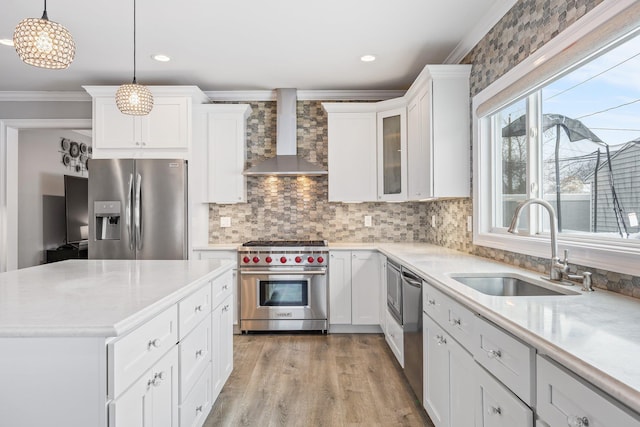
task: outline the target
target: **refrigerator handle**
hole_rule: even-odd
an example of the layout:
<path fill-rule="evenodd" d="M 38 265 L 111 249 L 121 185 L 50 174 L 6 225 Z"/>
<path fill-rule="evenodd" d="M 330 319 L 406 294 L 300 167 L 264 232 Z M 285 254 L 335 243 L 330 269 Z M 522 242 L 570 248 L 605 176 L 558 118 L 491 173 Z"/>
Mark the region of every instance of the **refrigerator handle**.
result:
<path fill-rule="evenodd" d="M 128 231 L 129 245 L 130 250 L 134 250 L 134 239 L 132 227 L 131 209 L 132 207 L 133 185 L 133 174 L 130 174 L 129 180 L 127 200 L 125 216 L 126 226 Z"/>
<path fill-rule="evenodd" d="M 141 212 L 141 182 L 142 178 L 140 174 L 137 174 L 136 184 L 135 205 L 134 211 L 135 221 L 136 245 L 137 249 L 140 250 L 142 249 L 142 235 Z"/>

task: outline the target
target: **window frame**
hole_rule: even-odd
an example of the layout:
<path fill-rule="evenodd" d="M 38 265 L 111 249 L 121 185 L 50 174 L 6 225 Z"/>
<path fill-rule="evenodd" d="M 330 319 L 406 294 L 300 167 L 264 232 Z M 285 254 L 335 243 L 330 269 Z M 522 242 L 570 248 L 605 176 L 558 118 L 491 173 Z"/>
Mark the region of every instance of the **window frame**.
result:
<path fill-rule="evenodd" d="M 548 82 L 549 67 L 556 72 L 554 78 L 579 67 L 595 55 L 640 33 L 640 18 L 634 21 L 631 29 L 627 23 L 625 34 L 602 42 L 597 52 L 567 54 L 580 40 L 602 30 L 611 38 L 610 28 L 619 26 L 617 20 L 627 19 L 635 0 L 606 0 L 474 97 L 472 101 L 473 145 L 473 244 L 544 258 L 550 258 L 551 249 L 548 235 L 514 235 L 507 233 L 506 227 L 493 227 L 494 199 L 498 177 L 494 171 L 498 169 L 496 147 L 491 142 L 491 132 L 495 129 L 490 117 L 497 111 L 518 99 L 531 96 L 539 96 L 539 89 Z M 558 235 L 559 250 L 568 249 L 571 263 L 628 274 L 638 275 L 637 263 L 640 258 L 640 242 L 620 241 L 609 239 L 595 239 L 588 236 L 576 236 Z M 544 218 L 540 208 L 532 207 L 530 211 L 535 229 L 539 230 Z M 536 111 L 527 111 L 529 119 L 529 129 L 540 129 Z M 529 136 L 529 160 L 536 158 L 537 138 Z M 539 197 L 538 189 L 532 189 L 531 182 L 527 181 L 527 197 Z M 532 82 L 530 88 L 517 87 L 523 81 Z M 507 100 L 504 94 L 510 90 L 514 95 Z M 517 90 L 526 90 L 518 95 Z M 540 165 L 533 164 L 534 169 Z M 640 12 L 635 8 L 634 13 Z"/>

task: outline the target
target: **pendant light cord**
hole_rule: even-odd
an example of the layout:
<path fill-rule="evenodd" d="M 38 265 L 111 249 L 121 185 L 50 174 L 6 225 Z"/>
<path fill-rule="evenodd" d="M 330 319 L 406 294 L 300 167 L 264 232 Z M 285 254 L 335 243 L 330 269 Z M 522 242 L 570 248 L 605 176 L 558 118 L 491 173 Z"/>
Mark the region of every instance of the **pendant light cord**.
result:
<path fill-rule="evenodd" d="M 134 14 L 133 12 L 134 24 L 133 29 L 134 29 L 133 33 L 134 37 L 133 61 L 134 68 L 133 71 L 133 84 L 136 84 L 136 0 L 133 1 L 134 7 Z"/>
<path fill-rule="evenodd" d="M 41 19 L 46 20 L 48 20 L 47 9 L 46 0 L 44 0 L 44 9 L 43 14 L 41 18 Z"/>

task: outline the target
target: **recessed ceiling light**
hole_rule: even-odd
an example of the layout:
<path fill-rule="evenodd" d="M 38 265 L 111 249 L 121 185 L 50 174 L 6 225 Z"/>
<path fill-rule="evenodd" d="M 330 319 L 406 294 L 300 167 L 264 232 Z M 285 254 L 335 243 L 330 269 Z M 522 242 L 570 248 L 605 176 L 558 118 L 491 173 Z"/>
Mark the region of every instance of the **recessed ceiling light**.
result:
<path fill-rule="evenodd" d="M 372 62 L 376 60 L 376 56 L 374 55 L 368 54 L 363 56 L 359 59 L 364 62 Z"/>
<path fill-rule="evenodd" d="M 168 62 L 172 59 L 168 56 L 163 54 L 154 54 L 156 55 L 152 55 L 152 59 L 153 59 L 160 62 Z"/>
<path fill-rule="evenodd" d="M 7 39 L 4 38 L 0 39 L 0 44 L 7 46 L 14 46 L 13 40 L 11 39 Z"/>

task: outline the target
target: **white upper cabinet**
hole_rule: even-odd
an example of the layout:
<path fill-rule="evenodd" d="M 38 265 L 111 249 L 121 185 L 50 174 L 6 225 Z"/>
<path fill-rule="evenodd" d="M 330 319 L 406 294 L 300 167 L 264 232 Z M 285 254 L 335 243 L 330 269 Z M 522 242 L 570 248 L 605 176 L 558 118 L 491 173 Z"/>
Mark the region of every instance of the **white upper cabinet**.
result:
<path fill-rule="evenodd" d="M 143 116 L 125 115 L 118 110 L 115 100 L 116 86 L 85 86 L 84 88 L 93 97 L 93 158 L 149 157 L 166 157 L 188 158 L 191 141 L 191 123 L 192 105 L 208 101 L 207 97 L 198 88 L 191 86 L 179 87 L 153 86 L 149 87 L 154 96 L 154 106 L 149 115 Z"/>
<path fill-rule="evenodd" d="M 322 103 L 328 114 L 328 198 L 329 202 L 354 202 L 375 201 L 377 192 L 376 151 L 377 120 L 375 104 L 369 103 Z"/>
<path fill-rule="evenodd" d="M 420 200 L 432 198 L 457 197 L 470 197 L 470 172 L 469 96 L 469 85 L 470 65 L 427 65 L 407 93 L 408 105 L 407 124 L 408 200 Z"/>
<path fill-rule="evenodd" d="M 401 106 L 394 108 L 393 104 L 388 107 L 385 105 L 391 101 L 380 102 L 378 106 L 384 109 L 377 114 L 378 123 L 377 134 L 377 169 L 378 173 L 377 180 L 377 198 L 381 201 L 401 201 L 406 200 L 407 192 L 407 130 L 406 109 L 403 99 Z M 393 103 L 398 104 L 394 99 Z"/>
<path fill-rule="evenodd" d="M 199 170 L 199 175 L 196 179 L 201 187 L 198 198 L 200 202 L 228 204 L 246 202 L 246 177 L 242 174 L 245 166 L 246 156 L 246 122 L 252 110 L 248 104 L 208 104 L 195 106 L 194 123 L 193 165 Z"/>
<path fill-rule="evenodd" d="M 438 198 L 470 197 L 470 140 L 469 65 L 427 65 L 403 97 L 372 103 L 322 103 L 328 113 L 329 191 L 329 202 L 408 201 Z"/>

